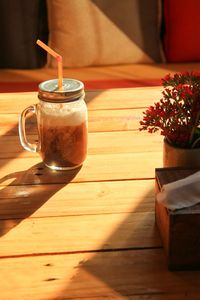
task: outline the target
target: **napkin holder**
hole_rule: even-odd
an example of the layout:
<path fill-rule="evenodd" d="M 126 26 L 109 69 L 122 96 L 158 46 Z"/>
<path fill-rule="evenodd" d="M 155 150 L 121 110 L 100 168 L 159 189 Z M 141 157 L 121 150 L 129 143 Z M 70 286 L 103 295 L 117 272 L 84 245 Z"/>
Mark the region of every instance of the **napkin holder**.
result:
<path fill-rule="evenodd" d="M 200 269 L 200 204 L 197 204 L 188 208 L 173 211 L 166 209 L 163 205 L 155 200 L 155 209 L 156 223 L 159 230 L 163 245 L 167 257 L 168 269 L 173 270 Z M 161 191 L 163 185 L 174 181 L 182 179 L 200 170 L 198 169 L 172 168 L 157 168 L 155 171 L 155 188 L 156 194 Z"/>

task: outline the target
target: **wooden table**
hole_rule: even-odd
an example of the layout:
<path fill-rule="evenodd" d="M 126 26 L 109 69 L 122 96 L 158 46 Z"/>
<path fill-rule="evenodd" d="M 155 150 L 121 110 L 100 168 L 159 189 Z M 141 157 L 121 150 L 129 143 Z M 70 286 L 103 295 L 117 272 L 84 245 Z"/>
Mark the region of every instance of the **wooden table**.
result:
<path fill-rule="evenodd" d="M 139 123 L 144 109 L 160 98 L 160 88 L 149 88 L 121 89 L 87 92 L 87 102 L 89 113 L 89 146 L 87 159 L 79 171 L 67 172 L 51 172 L 44 168 L 38 155 L 24 151 L 19 143 L 18 132 L 18 115 L 26 106 L 37 102 L 37 93 L 0 94 L 0 176 L 1 180 L 0 197 L 0 300 L 26 299 L 30 300 L 75 299 L 96 299 L 169 300 L 200 299 L 200 271 L 173 272 L 167 271 L 167 265 L 161 241 L 155 224 L 154 205 L 154 185 L 155 167 L 162 167 L 162 137 L 158 134 L 153 135 L 138 131 Z M 27 127 L 31 139 L 37 139 L 34 121 Z"/>

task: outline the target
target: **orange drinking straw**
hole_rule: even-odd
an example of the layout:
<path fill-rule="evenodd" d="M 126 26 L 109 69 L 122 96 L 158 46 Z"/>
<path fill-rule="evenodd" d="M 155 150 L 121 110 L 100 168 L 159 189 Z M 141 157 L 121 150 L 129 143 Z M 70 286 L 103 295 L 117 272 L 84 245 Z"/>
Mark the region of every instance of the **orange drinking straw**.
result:
<path fill-rule="evenodd" d="M 63 86 L 63 71 L 62 60 L 62 56 L 60 55 L 45 44 L 41 41 L 38 39 L 36 43 L 45 50 L 51 55 L 56 58 L 58 65 L 58 84 L 59 90 L 62 90 Z"/>

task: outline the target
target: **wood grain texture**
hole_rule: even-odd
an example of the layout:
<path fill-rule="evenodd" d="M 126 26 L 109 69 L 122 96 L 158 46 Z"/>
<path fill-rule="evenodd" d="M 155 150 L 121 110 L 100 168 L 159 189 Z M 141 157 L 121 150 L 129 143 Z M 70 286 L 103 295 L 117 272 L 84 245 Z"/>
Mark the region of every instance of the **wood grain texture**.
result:
<path fill-rule="evenodd" d="M 89 123 L 88 128 L 89 132 L 106 132 L 113 131 L 134 130 L 138 130 L 140 126 L 139 121 L 142 120 L 142 109 L 134 110 L 136 109 L 131 109 L 127 110 L 116 110 L 90 111 L 88 117 L 88 121 Z M 19 114 L 4 114 L 0 116 L 0 135 L 18 135 L 18 126 Z M 37 134 L 37 129 L 36 122 L 34 118 L 29 118 L 26 123 L 27 134 Z"/>
<path fill-rule="evenodd" d="M 67 253 L 83 251 L 89 251 L 110 249 L 156 247 L 161 247 L 161 242 L 154 225 L 154 221 L 155 217 L 154 212 L 147 212 L 143 213 L 116 213 L 110 214 L 60 217 L 58 216 L 54 217 L 29 219 L 24 220 L 16 219 L 0 220 L 0 232 L 1 238 L 0 257 L 27 255 L 59 253 Z"/>
<path fill-rule="evenodd" d="M 0 275 L 1 279 L 0 300 L 20 299 L 25 300 L 103 299 L 162 300 L 197 300 L 200 292 L 199 284 L 200 272 L 186 272 L 172 273 L 167 270 L 167 264 L 158 231 L 155 225 L 154 200 L 154 186 L 155 168 L 162 167 L 162 137 L 158 134 L 153 135 L 138 131 L 139 121 L 145 108 L 160 98 L 160 88 L 121 89 L 89 92 L 86 99 L 89 113 L 89 133 L 88 156 L 81 169 L 68 172 L 53 172 L 43 166 L 38 154 L 25 152 L 20 145 L 18 135 L 18 121 L 19 113 L 30 104 L 37 102 L 37 93 L 0 94 L 0 266 Z M 99 74 L 100 78 L 106 73 L 108 77 L 118 76 L 122 70 L 110 68 L 106 70 L 102 68 Z M 30 141 L 37 140 L 34 120 L 29 120 L 28 128 Z M 11 77 L 19 76 L 26 77 L 28 73 L 11 71 Z M 41 78 L 51 77 L 52 73 L 47 70 L 41 74 Z M 38 73 L 33 70 L 29 79 L 38 79 Z M 88 79 L 94 75 L 95 70 L 88 69 Z M 128 77 L 132 76 L 129 68 L 125 68 Z M 160 66 L 158 72 L 164 72 Z"/>
<path fill-rule="evenodd" d="M 49 299 L 53 300 L 58 299 L 118 299 L 122 300 L 126 299 L 139 300 L 182 300 L 191 299 L 198 300 L 200 291 L 199 283 L 200 277 L 200 272 L 178 272 L 172 273 L 167 270 L 164 254 L 162 249 L 146 250 L 137 251 L 131 250 L 125 251 L 94 253 L 82 253 L 78 254 L 35 256 L 6 259 L 0 259 L 1 281 L 1 299 L 5 300 L 10 299 L 39 300 Z"/>
<path fill-rule="evenodd" d="M 88 155 L 88 156 L 83 164 L 82 168 L 74 170 L 75 171 L 54 173 L 50 170 L 44 167 L 39 156 L 37 154 L 30 159 L 26 158 L 0 159 L 0 184 L 4 184 L 5 181 L 12 182 L 12 185 L 20 184 L 33 184 L 56 183 L 81 182 L 100 181 L 115 180 L 146 179 L 155 177 L 155 167 L 162 167 L 162 154 L 159 152 L 145 152 L 141 153 L 135 152 L 137 153 L 104 154 Z"/>
<path fill-rule="evenodd" d="M 124 153 L 147 152 L 157 152 L 162 150 L 163 142 L 163 137 L 158 134 L 154 134 L 150 135 L 149 133 L 136 131 L 114 131 L 112 132 L 89 132 L 88 139 L 88 155 L 101 154 L 111 154 Z M 5 158 L 26 157 L 36 157 L 35 153 L 28 152 L 23 149 L 20 143 L 19 136 L 11 136 L 6 135 L 0 137 L 0 158 Z M 35 143 L 38 139 L 38 135 L 28 135 L 29 142 Z M 145 146 L 148 141 L 148 148 Z"/>
<path fill-rule="evenodd" d="M 130 213 L 135 212 L 139 213 L 150 212 L 154 212 L 154 180 L 131 181 L 116 181 L 97 182 L 61 184 L 9 186 L 2 186 L 0 190 L 0 219 L 31 218 L 44 218 L 42 217 L 93 215 L 118 213 Z M 123 189 L 123 197 L 120 195 Z"/>
<path fill-rule="evenodd" d="M 85 98 L 87 105 L 89 111 L 94 110 L 106 110 L 123 109 L 140 108 L 147 107 L 155 101 L 160 99 L 161 95 L 161 88 L 153 87 L 148 88 L 138 88 L 132 89 L 128 88 L 124 89 L 113 89 L 94 91 L 88 91 Z M 34 104 L 38 102 L 37 92 L 28 92 L 24 93 L 0 93 L 1 109 L 0 114 L 7 113 L 9 114 L 14 113 L 19 113 L 25 108 L 30 105 Z M 13 99 L 14 99 L 16 104 L 14 104 Z"/>

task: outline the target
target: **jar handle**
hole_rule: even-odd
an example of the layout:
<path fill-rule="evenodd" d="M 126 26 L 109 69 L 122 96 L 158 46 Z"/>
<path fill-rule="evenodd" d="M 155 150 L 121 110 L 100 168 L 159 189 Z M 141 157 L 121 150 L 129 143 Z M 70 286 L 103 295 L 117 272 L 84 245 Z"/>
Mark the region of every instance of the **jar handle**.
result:
<path fill-rule="evenodd" d="M 38 152 L 38 150 L 40 147 L 40 141 L 38 144 L 34 144 L 30 143 L 27 141 L 26 132 L 26 118 L 28 113 L 31 112 L 37 116 L 37 105 L 32 105 L 23 110 L 24 111 L 20 114 L 19 119 L 19 136 L 21 144 L 25 150 L 32 152 Z"/>

